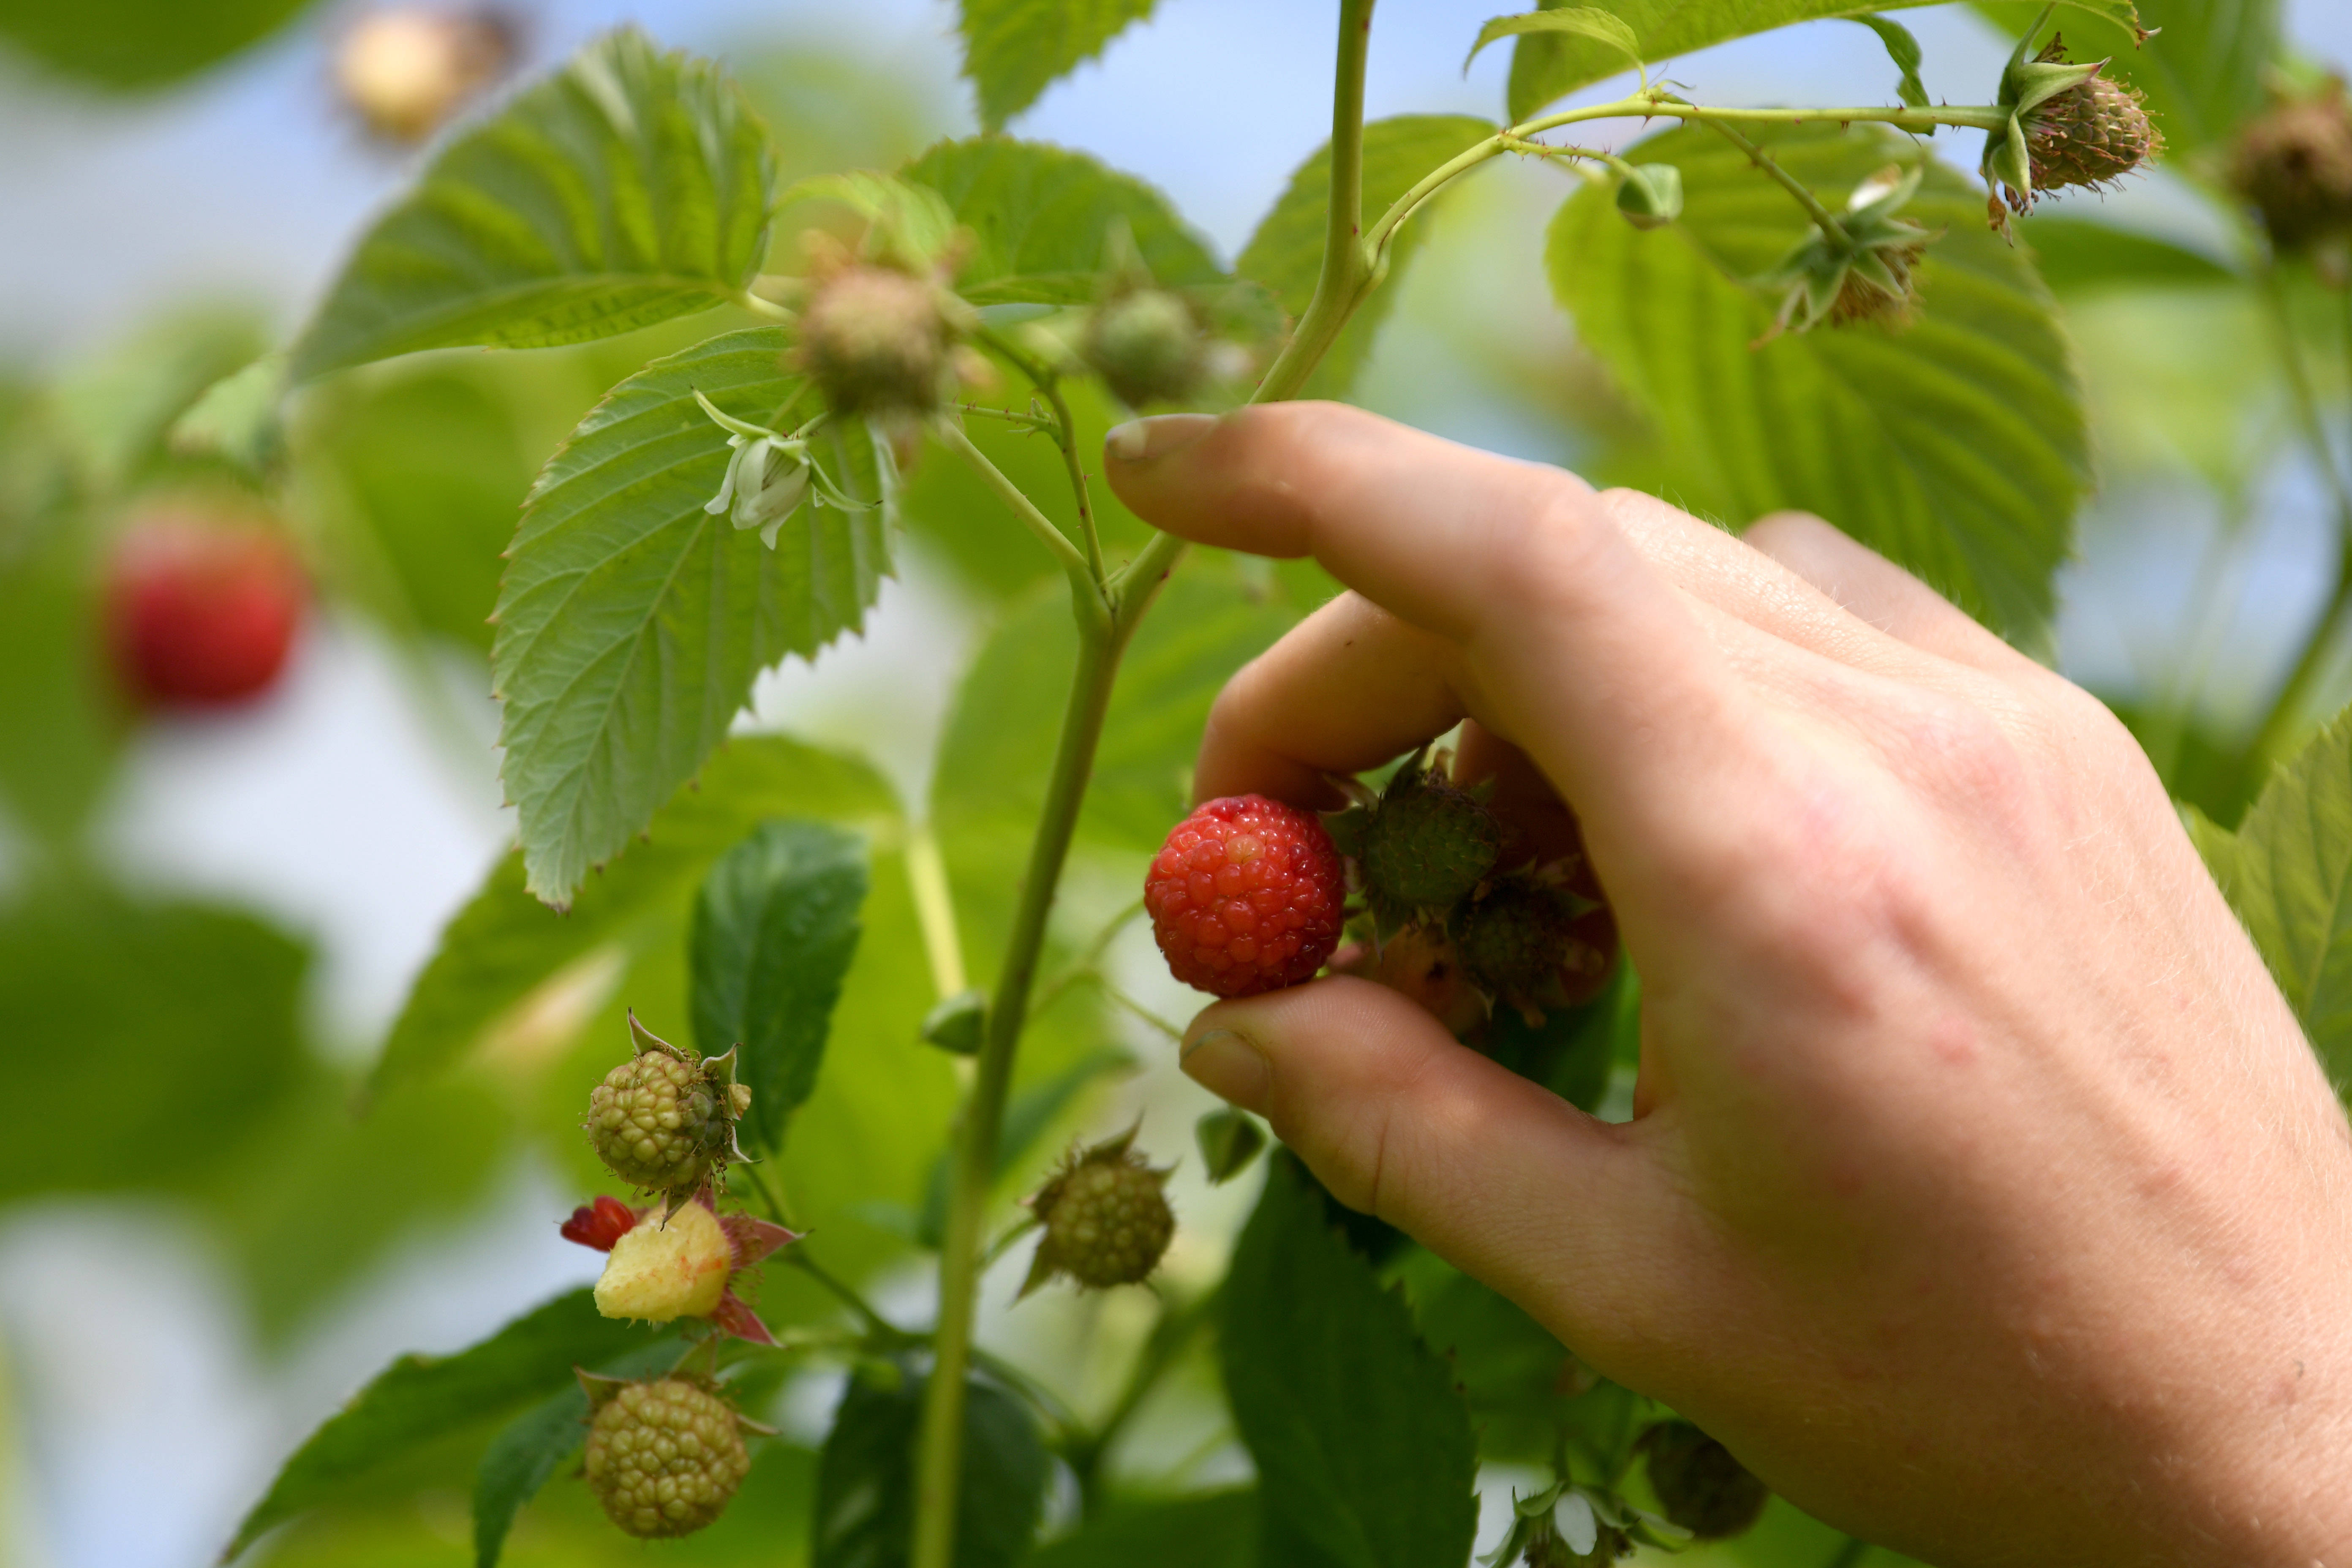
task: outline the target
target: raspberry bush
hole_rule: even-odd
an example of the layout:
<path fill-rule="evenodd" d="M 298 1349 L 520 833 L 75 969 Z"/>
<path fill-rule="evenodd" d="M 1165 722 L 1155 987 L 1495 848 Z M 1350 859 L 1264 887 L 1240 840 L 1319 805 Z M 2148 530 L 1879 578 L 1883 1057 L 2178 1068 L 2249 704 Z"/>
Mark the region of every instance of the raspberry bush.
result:
<path fill-rule="evenodd" d="M 433 1150 L 432 1191 L 481 1188 L 513 1128 L 573 1185 L 552 1213 L 584 1282 L 461 1352 L 397 1363 L 296 1454 L 237 1535 L 240 1551 L 300 1514 L 361 1508 L 412 1473 L 474 1497 L 477 1560 L 491 1564 L 526 1508 L 559 1540 L 575 1513 L 645 1538 L 706 1531 L 715 1561 L 786 1520 L 815 1568 L 1124 1564 L 1142 1539 L 1244 1564 L 1265 1543 L 1374 1542 L 1381 1568 L 1588 1564 L 1717 1540 L 1754 1564 L 1852 1564 L 1875 1550 L 1807 1521 L 1696 1425 L 1590 1372 L 1508 1301 L 1381 1225 L 1342 1213 L 1260 1123 L 1234 1110 L 1118 1128 L 1106 1087 L 1181 991 L 1241 998 L 1345 972 L 1395 987 L 1472 1047 L 1592 1112 L 1631 1114 L 1643 992 L 1570 809 L 1464 737 L 1426 736 L 1309 798 L 1190 799 L 1189 757 L 1221 683 L 1336 589 L 1308 565 L 1238 563 L 1150 531 L 1094 481 L 1108 429 L 1130 414 L 1352 393 L 1403 277 L 1453 298 L 1492 286 L 1441 245 L 1458 185 L 1510 159 L 1559 177 L 1542 270 L 1577 331 L 1577 365 L 1513 363 L 1520 410 L 1590 409 L 1591 467 L 1733 521 L 1794 506 L 1828 515 L 2029 648 L 2044 647 L 2091 448 L 2070 312 L 2118 294 L 2204 289 L 2276 325 L 2275 398 L 2352 537 L 2335 401 L 2348 372 L 2306 363 L 2352 241 L 2352 132 L 2341 84 L 2294 68 L 2250 7 L 2083 0 L 2032 18 L 1991 80 L 1931 102 L 1916 39 L 1873 15 L 1888 61 L 1843 102 L 1735 108 L 1706 95 L 1708 45 L 1844 11 L 1811 4 L 1557 6 L 1494 20 L 1461 45 L 1513 51 L 1496 114 L 1363 115 L 1372 0 L 1343 0 L 1312 90 L 1332 124 L 1231 265 L 1153 188 L 1087 155 L 1005 132 L 1005 122 L 1150 6 L 1086 0 L 960 0 L 981 133 L 814 173 L 827 127 L 772 122 L 727 68 L 623 29 L 455 121 L 529 40 L 488 13 L 410 11 L 336 35 L 342 111 L 385 142 L 436 137 L 289 343 L 200 336 L 37 398 L 1 389 L 0 574 L 25 596 L 9 626 L 71 626 L 0 678 L 40 743 L 0 748 L 0 784 L 36 887 L 108 974 L 153 970 L 221 1021 L 161 1084 L 141 1139 L 194 1124 L 230 1152 L 187 1181 L 237 1193 L 238 1242 L 266 1265 L 382 1247 L 441 1199 L 417 1199 L 362 1242 L 369 1205 L 320 1214 L 282 1144 L 332 1149 L 375 1199 Z M 299 1068 L 298 948 L 236 922 L 88 896 L 85 826 L 123 736 L 149 710 L 229 707 L 272 688 L 312 615 L 361 617 L 400 647 L 423 713 L 441 711 L 449 656 L 486 660 L 519 845 L 450 925 L 363 1085 Z M 2313 729 L 2352 610 L 2346 573 L 2242 735 L 2208 733 L 2187 701 L 2127 711 L 2268 952 L 2301 951 L 2352 858 L 2333 790 L 2352 731 Z M 847 751 L 735 727 L 761 673 L 857 635 L 907 553 L 921 552 L 993 619 L 943 726 L 927 799 Z M 2219 259 L 2084 222 L 2081 196 L 2129 181 L 2165 153 L 2232 248 Z M 100 1165 L 88 1117 L 22 1132 L 39 1180 Z M 114 985 L 89 1011 L 108 1042 L 166 1037 L 181 1020 Z M 2321 1047 L 2348 1062 L 2332 973 L 2281 965 Z M 1231 1182 L 1253 1206 L 1230 1250 L 1216 1226 Z M 79 1103 L 61 1068 L 25 1088 L 30 1104 Z M 28 939 L 26 996 L 67 967 Z M 845 1390 L 808 1432 L 816 1375 Z"/>

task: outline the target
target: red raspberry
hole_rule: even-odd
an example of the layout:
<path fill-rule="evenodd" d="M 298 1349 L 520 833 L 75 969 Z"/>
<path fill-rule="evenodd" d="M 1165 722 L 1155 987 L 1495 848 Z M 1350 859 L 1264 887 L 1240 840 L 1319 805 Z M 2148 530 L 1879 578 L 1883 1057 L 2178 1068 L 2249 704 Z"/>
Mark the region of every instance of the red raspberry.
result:
<path fill-rule="evenodd" d="M 1177 979 L 1223 997 L 1244 996 L 1289 986 L 1311 978 L 1338 946 L 1343 924 L 1344 877 L 1341 859 L 1318 816 L 1254 794 L 1217 799 L 1201 805 L 1173 830 L 1148 872 L 1144 899 L 1158 942 Z"/>
<path fill-rule="evenodd" d="M 225 706 L 255 698 L 273 686 L 286 662 L 308 594 L 300 565 L 282 536 L 257 524 L 165 512 L 150 516 L 124 534 L 109 565 L 108 623 L 118 670 L 134 697 L 163 707 Z"/>

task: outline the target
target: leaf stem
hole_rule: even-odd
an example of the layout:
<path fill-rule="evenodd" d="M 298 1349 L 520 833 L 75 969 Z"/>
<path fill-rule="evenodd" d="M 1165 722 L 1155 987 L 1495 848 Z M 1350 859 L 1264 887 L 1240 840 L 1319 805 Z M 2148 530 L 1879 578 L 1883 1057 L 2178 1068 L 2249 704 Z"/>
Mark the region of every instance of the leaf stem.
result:
<path fill-rule="evenodd" d="M 966 1380 L 972 1359 L 971 1331 L 986 1207 L 1016 1052 L 1056 889 L 1093 763 L 1121 652 L 1133 623 L 1105 612 L 1101 587 L 1079 573 L 1073 571 L 1072 596 L 1080 631 L 1077 664 L 1023 888 L 969 1097 L 959 1123 L 949 1210 L 940 1255 L 940 1313 L 932 1373 L 927 1386 L 917 1466 L 917 1509 L 911 1568 L 951 1568 L 954 1548 Z"/>
<path fill-rule="evenodd" d="M 783 1260 L 804 1273 L 849 1308 L 866 1327 L 869 1338 L 881 1342 L 884 1349 L 904 1349 L 922 1342 L 922 1336 L 899 1328 L 880 1314 L 859 1291 L 821 1266 L 803 1243 L 794 1245 L 782 1255 Z"/>
<path fill-rule="evenodd" d="M 796 322 L 799 319 L 798 312 L 745 289 L 738 290 L 731 296 L 732 302 L 747 311 L 771 321 L 787 324 Z"/>
<path fill-rule="evenodd" d="M 2333 449 L 2310 375 L 2297 342 L 2285 294 L 2274 266 L 2265 260 L 2256 268 L 2259 289 L 2274 334 L 2292 403 L 2313 463 L 2319 468 L 2336 511 L 2338 554 L 2336 578 L 2331 595 L 2245 751 L 2242 769 L 2259 770 L 2274 758 L 2302 719 L 2303 710 L 2352 616 L 2352 492 Z"/>
<path fill-rule="evenodd" d="M 1060 389 L 1060 377 L 1052 368 L 1041 363 L 999 332 L 983 331 L 982 340 L 1019 369 L 1039 395 L 1045 397 L 1054 411 L 1054 421 L 1030 419 L 1033 427 L 1045 429 L 1053 436 L 1064 459 L 1091 570 L 1098 582 L 1108 578 L 1087 482 L 1076 448 L 1076 423 Z"/>
<path fill-rule="evenodd" d="M 943 419 L 935 423 L 932 429 L 941 443 L 961 456 L 1046 547 L 1071 578 L 1073 586 L 1106 612 L 1108 608 L 1088 560 L 1007 475 L 998 468 L 953 421 Z"/>

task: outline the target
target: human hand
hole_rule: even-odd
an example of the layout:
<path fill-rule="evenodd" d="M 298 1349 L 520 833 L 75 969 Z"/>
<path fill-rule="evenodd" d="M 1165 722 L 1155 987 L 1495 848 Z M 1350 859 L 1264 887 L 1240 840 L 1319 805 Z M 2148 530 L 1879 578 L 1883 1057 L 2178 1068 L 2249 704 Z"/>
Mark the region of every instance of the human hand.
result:
<path fill-rule="evenodd" d="M 1812 518 L 1774 517 L 1737 540 L 1654 500 L 1469 450 L 1337 405 L 1300 404 L 1141 421 L 1112 434 L 1108 479 L 1138 514 L 1188 539 L 1273 556 L 1312 554 L 1350 588 L 1233 679 L 1210 719 L 1196 789 L 1335 805 L 1332 784 L 1469 720 L 1525 755 L 1574 810 L 1643 987 L 1636 1118 L 1605 1125 L 1475 1053 L 1394 991 L 1345 977 L 1208 1008 L 1186 1034 L 1185 1069 L 1215 1092 L 1263 1115 L 1344 1202 L 1379 1215 L 1520 1304 L 1599 1371 L 1689 1415 L 1800 1507 L 1868 1539 L 1945 1564 L 2352 1564 L 2352 1131 L 2276 986 L 2206 873 L 2139 748 L 2095 700 L 2001 643 L 1908 575 Z"/>

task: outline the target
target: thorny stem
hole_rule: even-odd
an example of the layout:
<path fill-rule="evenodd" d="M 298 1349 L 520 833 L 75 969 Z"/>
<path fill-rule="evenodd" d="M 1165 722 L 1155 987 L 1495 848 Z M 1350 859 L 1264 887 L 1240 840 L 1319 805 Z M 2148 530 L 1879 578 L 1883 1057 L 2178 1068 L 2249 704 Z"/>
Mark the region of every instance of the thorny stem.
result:
<path fill-rule="evenodd" d="M 2257 268 L 2261 292 L 2276 338 L 2290 396 L 2312 459 L 2321 472 L 2337 513 L 2338 562 L 2336 582 L 2329 599 L 2248 746 L 2245 766 L 2261 770 L 2283 746 L 2299 721 L 2313 689 L 2352 616 L 2352 485 L 2347 485 L 2322 417 L 2315 392 L 2297 342 L 2285 296 L 2274 268 L 2265 262 Z"/>
<path fill-rule="evenodd" d="M 1050 405 L 1055 416 L 1050 421 L 1029 417 L 1032 427 L 1051 434 L 1061 454 L 1075 501 L 1090 568 L 1098 582 L 1108 576 L 1086 476 L 1076 443 L 1076 424 L 1059 386 L 1059 376 L 997 332 L 982 332 L 982 340 L 1013 364 Z"/>
<path fill-rule="evenodd" d="M 1802 182 L 1787 173 L 1767 151 L 1729 124 L 1719 121 L 1708 121 L 1710 127 L 1746 153 L 1754 165 L 1786 190 L 1825 235 L 1843 249 L 1852 243 L 1843 224 Z"/>

